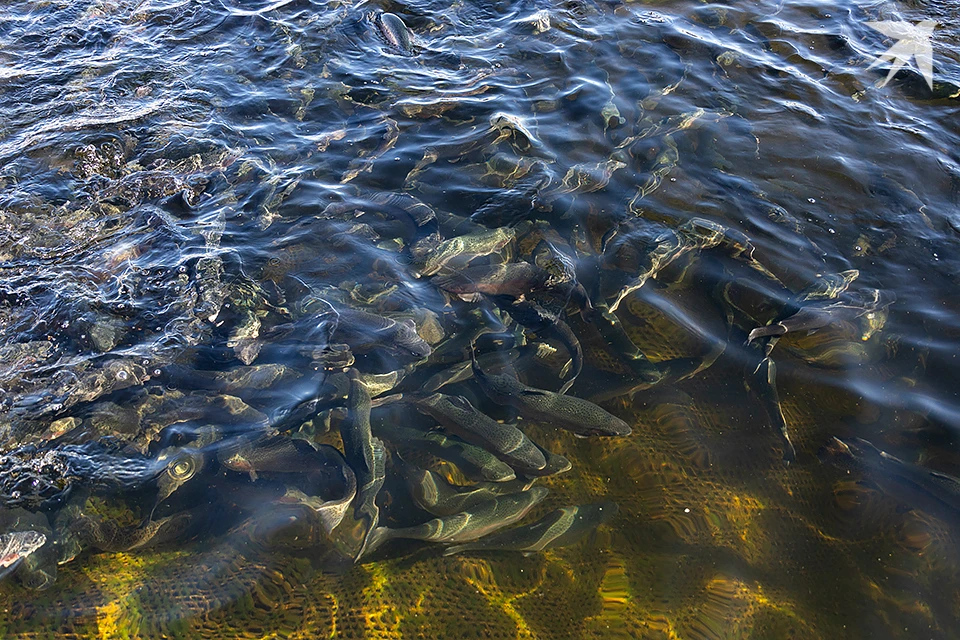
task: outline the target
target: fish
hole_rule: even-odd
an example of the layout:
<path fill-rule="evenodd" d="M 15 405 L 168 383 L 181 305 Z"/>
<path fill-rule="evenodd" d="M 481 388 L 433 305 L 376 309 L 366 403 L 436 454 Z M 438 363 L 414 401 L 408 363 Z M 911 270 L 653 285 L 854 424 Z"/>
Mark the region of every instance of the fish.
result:
<path fill-rule="evenodd" d="M 438 421 L 441 425 L 466 441 L 486 449 L 518 471 L 523 472 L 541 470 L 546 464 L 546 459 L 534 443 L 521 431 L 512 425 L 498 423 L 477 409 L 464 397 L 435 393 L 416 400 L 417 409 Z"/>
<path fill-rule="evenodd" d="M 385 480 L 386 450 L 382 441 L 372 435 L 370 419 L 371 407 L 371 398 L 357 371 L 352 368 L 349 373 L 350 381 L 350 388 L 348 396 L 348 418 L 341 424 L 340 431 L 344 449 L 344 457 L 356 476 L 357 490 L 354 502 L 354 518 L 363 524 L 363 532 L 356 552 L 355 560 L 361 556 L 368 542 L 370 533 L 376 528 L 379 518 L 379 509 L 376 503 L 376 498 Z"/>
<path fill-rule="evenodd" d="M 151 519 L 157 506 L 171 495 L 183 485 L 201 472 L 204 466 L 204 456 L 200 450 L 192 447 L 171 447 L 160 452 L 157 457 L 158 461 L 168 460 L 165 471 L 157 477 L 158 492 L 149 516 Z"/>
<path fill-rule="evenodd" d="M 423 392 L 435 392 L 447 385 L 465 381 L 472 377 L 472 363 L 468 360 L 453 365 L 431 376 L 420 387 Z M 506 351 L 489 354 L 484 354 L 478 357 L 482 365 L 486 362 L 496 360 L 497 363 L 512 363 L 519 358 L 520 352 L 516 349 L 511 349 Z"/>
<path fill-rule="evenodd" d="M 520 382 L 513 374 L 487 374 L 481 368 L 473 355 L 474 375 L 484 392 L 491 400 L 514 407 L 524 418 L 562 428 L 581 436 L 628 436 L 632 431 L 628 424 L 590 401 L 549 391 L 529 387 Z"/>
<path fill-rule="evenodd" d="M 328 500 L 323 500 L 314 496 L 309 496 L 294 487 L 287 487 L 286 493 L 280 502 L 299 503 L 308 506 L 316 513 L 326 534 L 330 535 L 342 522 L 357 493 L 357 481 L 355 475 L 348 465 L 344 464 L 341 468 L 344 489 L 342 497 Z"/>
<path fill-rule="evenodd" d="M 557 454 L 537 445 L 538 448 L 545 457 L 546 463 L 544 467 L 538 470 L 532 471 L 525 471 L 524 475 L 534 478 L 539 477 L 545 477 L 564 473 L 572 469 L 572 463 L 564 456 Z"/>
<path fill-rule="evenodd" d="M 557 392 L 563 396 L 574 383 L 582 370 L 583 362 L 583 352 L 579 340 L 567 324 L 558 315 L 551 312 L 531 300 L 524 299 L 512 301 L 494 297 L 495 302 L 515 320 L 526 328 L 539 334 L 553 336 L 561 342 L 567 350 L 570 356 L 570 362 L 559 372 L 562 378 L 569 372 L 569 377 Z"/>
<path fill-rule="evenodd" d="M 943 516 L 945 507 L 954 517 L 960 514 L 960 478 L 902 460 L 880 449 L 867 440 L 857 438 L 847 441 L 834 437 L 817 453 L 822 462 L 830 461 L 845 469 L 853 468 L 868 475 L 883 491 L 902 503 L 937 516 Z"/>
<path fill-rule="evenodd" d="M 375 314 L 342 306 L 338 311 L 339 319 L 335 332 L 338 338 L 349 344 L 354 353 L 360 354 L 386 348 L 392 351 L 419 359 L 428 357 L 432 350 L 429 344 L 421 338 L 417 332 L 415 323 L 411 318 L 400 321 Z"/>
<path fill-rule="evenodd" d="M 511 467 L 483 448 L 472 445 L 454 437 L 445 435 L 437 431 L 425 431 L 392 425 L 390 426 L 383 425 L 378 428 L 378 435 L 396 445 L 416 447 L 455 465 L 471 480 L 495 482 L 506 482 L 516 479 L 516 473 Z"/>
<path fill-rule="evenodd" d="M 449 483 L 438 474 L 430 470 L 417 467 L 404 461 L 398 454 L 393 459 L 396 467 L 403 478 L 413 500 L 420 508 L 437 517 L 443 517 L 462 512 L 502 494 L 528 489 L 533 482 L 517 480 L 504 483 L 483 483 L 467 486 L 456 486 Z"/>
<path fill-rule="evenodd" d="M 544 499 L 549 492 L 547 488 L 535 486 L 529 490 L 497 497 L 481 503 L 467 511 L 441 518 L 437 518 L 416 526 L 401 528 L 378 527 L 371 536 L 367 551 L 371 552 L 389 540 L 399 538 L 419 540 L 440 543 L 470 542 L 508 526 L 522 519 L 533 507 Z"/>
<path fill-rule="evenodd" d="M 791 439 L 782 409 L 776 384 L 776 363 L 769 357 L 764 357 L 754 371 L 746 377 L 747 387 L 755 393 L 767 413 L 771 426 L 780 438 L 783 450 L 783 462 L 788 465 L 796 460 L 796 451 Z"/>
<path fill-rule="evenodd" d="M 491 535 L 472 542 L 449 546 L 444 550 L 443 555 L 448 556 L 468 551 L 520 551 L 526 553 L 539 552 L 547 549 L 568 546 L 579 541 L 598 526 L 607 522 L 618 513 L 618 505 L 612 501 L 584 505 L 564 507 L 550 513 L 536 522 L 529 525 Z"/>
<path fill-rule="evenodd" d="M 46 535 L 35 531 L 16 531 L 0 535 L 0 570 L 0 577 L 9 572 L 12 567 L 44 545 L 47 540 Z"/>
<path fill-rule="evenodd" d="M 391 13 L 384 12 L 378 13 L 373 17 L 373 21 L 381 37 L 395 50 L 406 55 L 414 55 L 413 34 L 400 17 Z"/>
<path fill-rule="evenodd" d="M 454 273 L 468 264 L 473 259 L 495 253 L 499 251 L 515 240 L 516 233 L 513 229 L 506 227 L 499 227 L 493 229 L 485 230 L 450 238 L 442 242 L 430 255 L 420 272 L 422 276 L 447 275 Z"/>
<path fill-rule="evenodd" d="M 771 324 L 753 329 L 747 339 L 748 345 L 759 338 L 771 336 L 778 337 L 787 333 L 804 331 L 811 332 L 841 322 L 850 322 L 862 317 L 869 319 L 873 315 L 887 307 L 895 301 L 895 294 L 873 289 L 867 292 L 841 300 L 824 303 L 815 303 L 801 308 L 791 315 Z"/>
<path fill-rule="evenodd" d="M 455 295 L 467 297 L 473 294 L 501 295 L 517 298 L 542 287 L 550 279 L 550 274 L 544 270 L 527 262 L 511 262 L 497 265 L 481 265 L 467 267 L 444 276 L 436 276 L 432 281 L 440 288 Z"/>

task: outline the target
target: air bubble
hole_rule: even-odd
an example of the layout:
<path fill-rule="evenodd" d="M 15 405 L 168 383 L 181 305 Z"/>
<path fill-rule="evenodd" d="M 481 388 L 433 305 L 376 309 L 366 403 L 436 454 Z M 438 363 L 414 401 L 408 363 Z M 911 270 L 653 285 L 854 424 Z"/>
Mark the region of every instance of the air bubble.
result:
<path fill-rule="evenodd" d="M 117 379 L 123 381 L 128 379 L 129 375 L 126 370 L 119 370 L 116 375 Z"/>

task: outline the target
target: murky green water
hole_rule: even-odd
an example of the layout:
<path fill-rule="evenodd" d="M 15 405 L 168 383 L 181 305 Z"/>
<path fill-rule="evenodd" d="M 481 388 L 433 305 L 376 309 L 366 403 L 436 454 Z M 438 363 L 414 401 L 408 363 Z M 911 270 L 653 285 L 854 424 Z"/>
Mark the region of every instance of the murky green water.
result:
<path fill-rule="evenodd" d="M 957 401 L 960 41 L 954 2 L 0 2 L 0 544 L 37 542 L 31 550 L 6 548 L 0 635 L 13 638 L 956 638 L 960 627 L 960 402 Z M 388 529 L 419 525 L 433 517 L 416 504 L 403 477 L 427 467 L 454 484 L 517 493 L 531 503 L 508 514 L 501 496 L 493 522 L 524 528 L 560 508 L 581 507 L 579 535 L 528 552 L 451 549 L 417 540 L 364 541 L 374 510 Z M 469 461 L 416 438 L 452 438 L 456 425 L 436 429 L 425 392 L 464 397 L 481 415 L 521 428 L 540 454 L 501 451 L 478 462 L 499 431 Z M 931 90 L 912 59 L 885 87 L 889 65 L 867 68 L 896 41 L 866 23 L 937 21 Z M 514 371 L 529 388 L 499 396 L 470 373 Z M 524 402 L 555 397 L 537 389 L 592 401 L 536 416 Z M 364 432 L 365 394 L 383 454 Z"/>

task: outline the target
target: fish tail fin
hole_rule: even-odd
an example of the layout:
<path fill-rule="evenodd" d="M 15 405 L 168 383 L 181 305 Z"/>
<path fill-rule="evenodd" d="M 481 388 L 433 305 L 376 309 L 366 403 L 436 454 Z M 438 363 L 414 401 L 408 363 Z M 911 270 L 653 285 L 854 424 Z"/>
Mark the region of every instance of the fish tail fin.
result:
<path fill-rule="evenodd" d="M 749 334 L 747 340 L 748 345 L 758 338 L 770 336 L 779 336 L 784 334 L 785 330 L 781 324 L 773 324 L 753 329 Z"/>
<path fill-rule="evenodd" d="M 372 529 L 363 544 L 357 556 L 357 561 L 375 551 L 384 543 L 393 537 L 390 528 L 383 526 L 379 526 Z"/>

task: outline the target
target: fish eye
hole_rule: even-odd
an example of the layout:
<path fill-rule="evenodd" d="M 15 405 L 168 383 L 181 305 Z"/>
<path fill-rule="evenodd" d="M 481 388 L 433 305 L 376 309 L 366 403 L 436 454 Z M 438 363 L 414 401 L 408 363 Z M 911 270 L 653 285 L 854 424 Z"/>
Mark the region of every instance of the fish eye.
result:
<path fill-rule="evenodd" d="M 187 454 L 171 462 L 167 469 L 168 474 L 174 479 L 181 480 L 189 480 L 197 471 L 197 465 L 195 460 Z"/>

